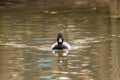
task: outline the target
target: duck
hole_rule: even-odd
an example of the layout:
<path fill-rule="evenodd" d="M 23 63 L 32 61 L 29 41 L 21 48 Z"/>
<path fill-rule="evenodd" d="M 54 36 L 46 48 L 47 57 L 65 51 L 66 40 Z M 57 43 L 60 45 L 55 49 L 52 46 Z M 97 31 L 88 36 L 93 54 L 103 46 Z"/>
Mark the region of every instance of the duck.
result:
<path fill-rule="evenodd" d="M 65 42 L 63 38 L 61 33 L 59 33 L 57 37 L 57 41 L 53 44 L 52 43 L 51 49 L 54 50 L 58 50 L 71 49 L 71 47 L 69 43 Z"/>

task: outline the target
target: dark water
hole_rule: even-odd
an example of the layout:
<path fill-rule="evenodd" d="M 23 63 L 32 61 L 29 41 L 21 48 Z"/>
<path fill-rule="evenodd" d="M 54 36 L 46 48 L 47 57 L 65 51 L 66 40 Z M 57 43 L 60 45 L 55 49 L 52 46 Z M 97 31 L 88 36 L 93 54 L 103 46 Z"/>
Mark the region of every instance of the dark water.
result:
<path fill-rule="evenodd" d="M 25 5 L 21 5 L 9 6 L 0 7 L 0 56 L 0 80 L 120 80 L 120 44 L 120 21 L 116 19 L 114 20 L 110 19 L 110 13 L 104 10 L 104 11 L 95 8 L 89 9 L 66 9 L 62 8 L 62 9 L 58 8 L 54 9 L 42 9 L 37 5 L 33 5 L 29 6 L 24 4 Z M 65 51 L 59 51 L 53 54 L 52 50 L 50 48 L 52 44 L 56 41 L 56 36 L 60 31 L 63 35 L 65 40 L 71 44 L 72 48 L 69 52 L 67 57 L 62 55 Z M 59 56 L 55 56 L 58 52 Z"/>

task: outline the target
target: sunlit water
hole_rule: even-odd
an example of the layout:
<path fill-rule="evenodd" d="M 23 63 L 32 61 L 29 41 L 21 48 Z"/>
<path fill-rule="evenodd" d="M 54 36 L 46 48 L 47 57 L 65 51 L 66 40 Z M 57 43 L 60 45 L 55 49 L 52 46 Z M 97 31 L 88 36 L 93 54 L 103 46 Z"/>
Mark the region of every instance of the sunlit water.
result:
<path fill-rule="evenodd" d="M 9 6 L 0 8 L 0 64 L 0 80 L 119 80 L 120 70 L 120 58 L 117 56 L 120 56 L 119 52 L 120 48 L 120 29 L 118 26 L 120 25 L 118 20 L 111 20 L 110 18 L 110 14 L 107 12 L 103 12 L 98 9 L 99 10 L 85 9 L 71 9 L 42 9 L 36 6 L 36 7 L 31 5 L 31 7 L 26 8 L 26 6 L 18 6 L 14 8 L 9 8 Z M 57 51 L 53 52 L 50 47 L 56 40 L 57 35 L 60 31 L 63 35 L 65 40 L 66 41 L 71 44 L 72 48 L 71 50 L 67 51 L 67 55 L 68 56 L 64 56 L 64 52 L 66 55 L 66 51 Z"/>

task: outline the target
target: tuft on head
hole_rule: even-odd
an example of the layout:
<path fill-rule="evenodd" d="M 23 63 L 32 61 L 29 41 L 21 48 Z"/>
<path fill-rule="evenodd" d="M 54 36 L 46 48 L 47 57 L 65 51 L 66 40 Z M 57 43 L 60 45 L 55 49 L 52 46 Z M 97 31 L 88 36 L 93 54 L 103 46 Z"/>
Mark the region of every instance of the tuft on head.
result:
<path fill-rule="evenodd" d="M 58 37 L 62 37 L 62 34 L 60 33 L 59 32 Z"/>

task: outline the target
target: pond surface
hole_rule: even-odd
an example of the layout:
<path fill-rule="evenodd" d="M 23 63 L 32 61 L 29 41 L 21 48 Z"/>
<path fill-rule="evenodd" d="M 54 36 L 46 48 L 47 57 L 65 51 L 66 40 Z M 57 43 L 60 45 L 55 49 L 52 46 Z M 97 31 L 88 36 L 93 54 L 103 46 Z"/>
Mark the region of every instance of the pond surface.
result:
<path fill-rule="evenodd" d="M 70 8 L 66 9 L 62 8 L 62 9 L 58 8 L 54 9 L 43 9 L 38 6 L 33 5 L 29 6 L 24 4 L 25 5 L 20 5 L 12 7 L 8 6 L 4 6 L 0 7 L 0 63 L 0 80 L 120 80 L 120 27 L 120 20 L 114 19 L 113 21 L 110 17 L 110 13 L 104 10 L 104 11 L 95 8 L 91 9 L 85 9 L 81 8 L 75 9 Z M 72 49 L 69 51 L 68 56 L 58 55 L 55 54 L 62 54 L 66 52 L 62 51 L 58 51 L 55 53 L 51 50 L 51 46 L 56 40 L 57 34 L 61 32 L 63 34 L 64 40 L 71 44 Z"/>

